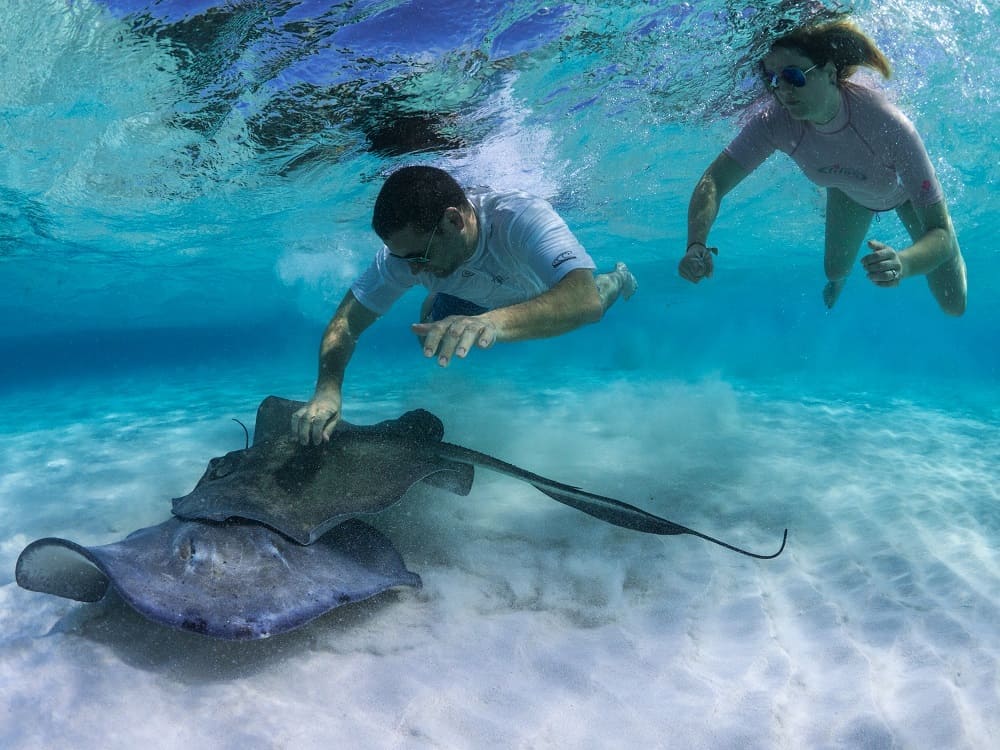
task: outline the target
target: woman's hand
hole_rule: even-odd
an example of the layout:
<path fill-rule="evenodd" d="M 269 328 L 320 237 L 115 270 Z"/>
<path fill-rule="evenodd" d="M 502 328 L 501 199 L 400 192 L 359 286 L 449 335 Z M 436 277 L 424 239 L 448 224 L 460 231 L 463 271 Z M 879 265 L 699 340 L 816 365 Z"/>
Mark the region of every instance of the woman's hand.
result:
<path fill-rule="evenodd" d="M 704 278 L 710 278 L 714 270 L 714 262 L 711 254 L 718 254 L 718 249 L 714 247 L 707 247 L 701 243 L 691 243 L 688 247 L 686 254 L 679 263 L 678 270 L 681 277 L 693 283 L 697 283 Z"/>
<path fill-rule="evenodd" d="M 882 287 L 896 287 L 905 275 L 903 260 L 895 249 L 885 244 L 875 240 L 869 240 L 868 245 L 873 252 L 863 257 L 861 261 L 869 280 L 876 285 Z"/>

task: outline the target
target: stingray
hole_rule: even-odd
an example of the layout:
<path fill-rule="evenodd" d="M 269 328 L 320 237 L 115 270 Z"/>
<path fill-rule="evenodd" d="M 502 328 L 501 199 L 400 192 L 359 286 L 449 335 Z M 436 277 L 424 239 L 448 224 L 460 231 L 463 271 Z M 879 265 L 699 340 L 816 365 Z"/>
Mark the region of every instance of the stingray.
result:
<path fill-rule="evenodd" d="M 120 542 L 89 548 L 64 539 L 47 538 L 34 541 L 23 550 L 16 564 L 16 581 L 24 588 L 85 602 L 101 601 L 112 585 L 127 603 L 146 618 L 179 629 L 228 640 L 260 639 L 296 628 L 338 606 L 363 600 L 394 586 L 421 586 L 420 577 L 406 568 L 398 552 L 384 535 L 358 519 L 344 521 L 307 547 L 299 544 L 265 526 L 251 522 L 206 523 L 172 518 L 158 525 L 136 531 Z"/>
<path fill-rule="evenodd" d="M 441 441 L 445 430 L 439 418 L 422 408 L 374 425 L 358 426 L 341 420 L 327 443 L 319 446 L 302 446 L 290 436 L 291 414 L 305 404 L 269 395 L 258 408 L 253 445 L 213 460 L 192 493 L 173 500 L 173 514 L 183 518 L 222 521 L 232 518 L 246 518 L 269 526 L 308 546 L 330 528 L 348 517 L 379 512 L 398 502 L 412 486 L 422 481 L 464 496 L 471 490 L 476 465 L 527 483 L 553 499 L 613 525 L 640 532 L 664 535 L 689 534 L 755 559 L 772 559 L 782 553 L 787 537 L 786 528 L 779 550 L 767 555 L 750 552 L 703 533 L 649 513 L 627 503 L 557 482 L 470 448 Z"/>

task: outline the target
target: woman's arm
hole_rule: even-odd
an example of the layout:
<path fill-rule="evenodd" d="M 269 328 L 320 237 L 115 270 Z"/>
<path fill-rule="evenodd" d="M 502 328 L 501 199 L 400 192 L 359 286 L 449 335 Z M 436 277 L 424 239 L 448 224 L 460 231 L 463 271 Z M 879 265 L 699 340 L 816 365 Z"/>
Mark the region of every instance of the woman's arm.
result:
<path fill-rule="evenodd" d="M 910 202 L 897 210 L 913 239 L 913 244 L 899 251 L 877 240 L 869 240 L 868 245 L 873 252 L 863 257 L 861 262 L 869 279 L 878 286 L 895 286 L 904 278 L 929 274 L 943 264 L 955 258 L 960 253 L 945 201 L 940 201 L 929 206 L 916 206 Z"/>
<path fill-rule="evenodd" d="M 943 263 L 954 258 L 958 251 L 954 238 L 954 231 L 945 202 L 941 201 L 929 206 L 913 206 L 913 210 L 923 229 L 923 234 L 916 238 L 911 246 L 900 251 L 899 256 L 902 263 L 902 276 L 924 275 L 935 269 Z"/>
<path fill-rule="evenodd" d="M 709 232 L 718 214 L 722 199 L 728 193 L 749 174 L 738 162 L 723 152 L 708 167 L 696 185 L 691 197 L 688 210 L 688 239 L 686 252 L 679 265 L 678 269 L 681 276 L 694 283 L 712 275 L 714 264 L 711 256 L 718 249 L 708 248 L 706 244 Z"/>

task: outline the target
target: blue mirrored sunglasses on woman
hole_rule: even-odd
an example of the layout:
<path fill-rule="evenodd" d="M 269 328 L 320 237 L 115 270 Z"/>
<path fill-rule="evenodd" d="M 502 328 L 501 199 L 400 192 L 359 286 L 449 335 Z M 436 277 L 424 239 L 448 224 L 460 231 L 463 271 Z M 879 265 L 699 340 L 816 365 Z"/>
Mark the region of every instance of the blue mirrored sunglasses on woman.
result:
<path fill-rule="evenodd" d="M 806 84 L 806 75 L 820 66 L 816 64 L 806 70 L 803 70 L 796 66 L 788 66 L 782 69 L 779 74 L 764 70 L 763 75 L 766 83 L 773 89 L 778 87 L 780 81 L 784 81 L 797 88 L 803 88 Z"/>

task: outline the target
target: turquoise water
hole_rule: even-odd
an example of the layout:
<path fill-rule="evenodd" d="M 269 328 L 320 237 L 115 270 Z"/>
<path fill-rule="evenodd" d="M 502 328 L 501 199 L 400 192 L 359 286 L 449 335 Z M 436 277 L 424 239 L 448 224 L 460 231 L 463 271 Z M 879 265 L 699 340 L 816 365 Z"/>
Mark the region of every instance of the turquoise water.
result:
<path fill-rule="evenodd" d="M 721 250 L 714 279 L 694 287 L 677 277 L 690 189 L 759 94 L 752 71 L 768 28 L 816 11 L 814 3 L 721 3 L 188 2 L 0 0 L 0 351 L 0 743 L 5 747 L 132 747 L 151 738 L 166 749 L 203 741 L 214 747 L 622 747 L 826 747 L 990 747 L 1000 738 L 996 621 L 1000 599 L 998 332 L 999 308 L 996 10 L 985 2 L 885 2 L 850 6 L 896 67 L 885 88 L 918 127 L 939 173 L 969 268 L 969 310 L 960 320 L 941 315 L 920 279 L 881 291 L 855 272 L 833 312 L 822 307 L 822 195 L 777 155 L 728 197 L 712 237 Z M 481 474 L 469 499 L 421 490 L 378 520 L 425 583 L 421 592 L 397 592 L 260 644 L 220 644 L 146 623 L 119 604 L 86 606 L 18 589 L 13 561 L 31 539 L 52 535 L 100 545 L 167 518 L 170 498 L 189 492 L 210 458 L 243 445 L 232 416 L 249 422 L 263 396 L 309 397 L 319 334 L 347 286 L 377 248 L 368 217 L 383 175 L 410 162 L 444 166 L 466 183 L 522 188 L 549 198 L 603 269 L 625 259 L 639 280 L 639 292 L 597 324 L 558 339 L 495 347 L 442 370 L 422 358 L 408 330 L 421 299 L 410 295 L 363 337 L 345 385 L 345 417 L 366 424 L 421 406 L 441 416 L 449 439 L 756 549 L 769 549 L 788 526 L 789 549 L 775 562 L 750 562 L 688 538 L 649 538 L 600 525 L 500 477 Z M 905 232 L 887 215 L 869 235 L 900 245 Z"/>

